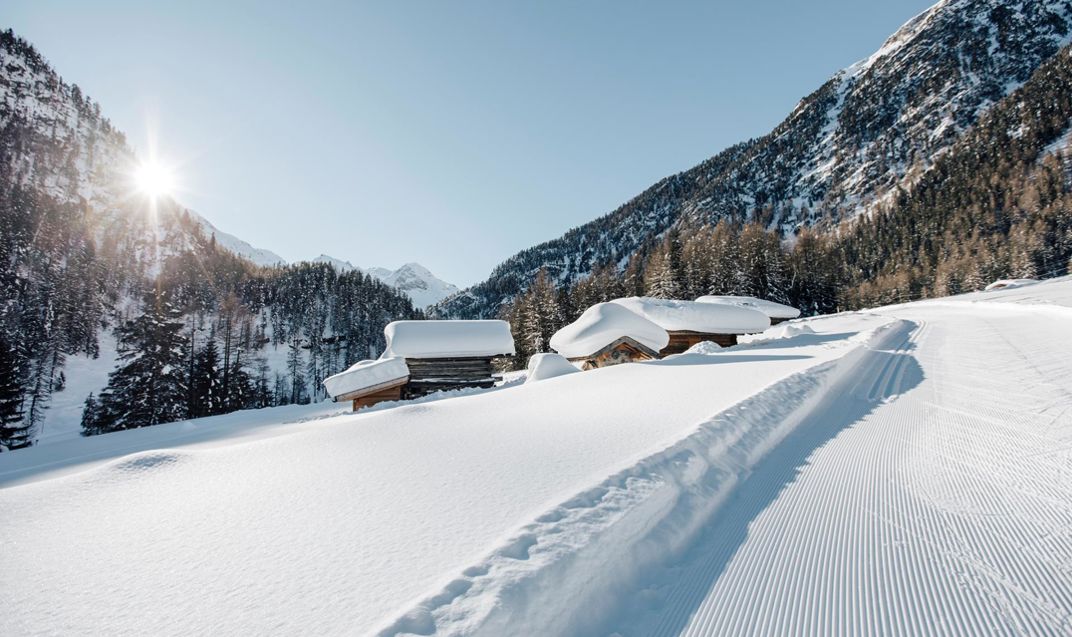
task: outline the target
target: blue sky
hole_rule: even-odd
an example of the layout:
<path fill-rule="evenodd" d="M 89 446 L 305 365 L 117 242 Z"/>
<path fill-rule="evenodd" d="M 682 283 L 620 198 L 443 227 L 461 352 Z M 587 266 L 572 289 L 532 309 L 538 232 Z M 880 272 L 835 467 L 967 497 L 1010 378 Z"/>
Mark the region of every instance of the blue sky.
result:
<path fill-rule="evenodd" d="M 79 84 L 143 154 L 150 128 L 155 130 L 160 155 L 179 164 L 180 200 L 225 230 L 294 261 L 324 253 L 362 265 L 393 267 L 416 260 L 459 286 L 475 283 L 509 255 L 610 211 L 662 177 L 686 169 L 731 144 L 766 133 L 835 71 L 873 52 L 899 26 L 931 4 L 931 0 L 766 0 L 727 2 L 333 2 L 169 2 L 5 0 L 0 22 L 32 42 L 67 81 Z"/>

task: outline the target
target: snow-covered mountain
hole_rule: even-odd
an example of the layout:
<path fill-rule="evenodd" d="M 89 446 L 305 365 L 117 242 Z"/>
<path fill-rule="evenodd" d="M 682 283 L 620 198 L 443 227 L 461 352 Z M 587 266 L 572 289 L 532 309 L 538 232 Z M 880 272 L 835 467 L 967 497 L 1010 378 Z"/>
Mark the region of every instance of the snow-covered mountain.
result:
<path fill-rule="evenodd" d="M 426 268 L 418 263 L 411 262 L 405 264 L 396 270 L 374 267 L 367 270 L 368 274 L 405 293 L 412 299 L 415 307 L 426 307 L 442 300 L 460 291 L 456 286 L 439 278 Z"/>
<path fill-rule="evenodd" d="M 495 268 L 488 279 L 441 304 L 436 311 L 445 316 L 494 316 L 504 302 L 525 289 L 542 267 L 556 283 L 573 283 L 601 265 L 620 264 L 670 228 L 715 223 L 721 219 L 756 220 L 788 237 L 802 226 L 832 227 L 835 223 L 864 214 L 899 188 L 909 188 L 990 107 L 1024 83 L 1042 62 L 1054 54 L 1072 38 L 1072 4 L 1067 0 L 943 0 L 904 25 L 871 56 L 840 71 L 797 105 L 785 120 L 766 136 L 736 144 L 687 171 L 665 178 L 609 214 L 567 232 L 562 237 L 522 251 Z"/>
<path fill-rule="evenodd" d="M 215 238 L 216 245 L 245 258 L 260 266 L 286 265 L 286 260 L 269 250 L 255 247 L 243 240 L 233 235 L 219 230 L 209 221 L 199 214 L 189 211 L 192 218 L 199 223 L 206 236 Z"/>
<path fill-rule="evenodd" d="M 340 272 L 347 272 L 360 269 L 355 266 L 348 261 L 341 260 L 322 253 L 321 255 L 310 261 L 313 263 L 323 263 L 331 266 Z"/>
<path fill-rule="evenodd" d="M 419 263 L 407 263 L 395 270 L 379 267 L 360 268 L 347 261 L 322 254 L 311 262 L 329 264 L 340 272 L 359 270 L 405 293 L 412 301 L 415 307 L 422 308 L 437 303 L 458 292 L 458 287 L 439 278 Z"/>

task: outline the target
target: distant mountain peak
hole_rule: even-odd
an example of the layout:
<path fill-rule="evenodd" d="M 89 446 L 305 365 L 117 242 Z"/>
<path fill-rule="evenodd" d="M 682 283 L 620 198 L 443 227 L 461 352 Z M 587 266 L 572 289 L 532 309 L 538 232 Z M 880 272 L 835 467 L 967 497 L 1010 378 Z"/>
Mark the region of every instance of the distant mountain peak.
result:
<path fill-rule="evenodd" d="M 396 270 L 380 267 L 361 268 L 346 261 L 322 254 L 312 262 L 329 264 L 340 272 L 359 270 L 405 293 L 412 301 L 415 307 L 423 308 L 439 302 L 459 291 L 456 286 L 441 279 L 420 263 L 410 262 L 404 264 Z"/>

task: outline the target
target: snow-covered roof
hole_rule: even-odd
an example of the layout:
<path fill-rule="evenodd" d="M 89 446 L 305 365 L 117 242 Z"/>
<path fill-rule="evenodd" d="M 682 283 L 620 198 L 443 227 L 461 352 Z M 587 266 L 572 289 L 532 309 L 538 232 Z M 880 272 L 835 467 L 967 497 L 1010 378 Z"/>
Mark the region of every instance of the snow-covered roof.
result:
<path fill-rule="evenodd" d="M 628 297 L 611 301 L 655 323 L 667 331 L 687 331 L 712 334 L 740 334 L 761 332 L 770 326 L 770 320 L 766 314 L 756 309 L 736 305 L 705 303 L 690 301 L 659 299 L 644 297 Z"/>
<path fill-rule="evenodd" d="M 700 303 L 717 303 L 740 306 L 758 310 L 764 312 L 768 317 L 778 319 L 791 319 L 799 317 L 800 310 L 791 306 L 750 296 L 723 296 L 709 295 L 700 297 L 695 300 Z"/>
<path fill-rule="evenodd" d="M 1022 278 L 1024 279 L 1006 279 L 996 281 L 986 286 L 985 289 L 987 291 L 999 289 L 1007 289 L 1021 287 L 1033 284 L 1040 282 L 1036 279 Z"/>
<path fill-rule="evenodd" d="M 665 329 L 622 306 L 614 303 L 601 303 L 588 308 L 577 320 L 561 329 L 552 336 L 550 343 L 551 347 L 567 358 L 577 358 L 593 354 L 623 337 L 628 337 L 657 352 L 665 347 L 669 341 L 669 337 Z"/>
<path fill-rule="evenodd" d="M 581 371 L 561 354 L 553 353 L 539 353 L 532 356 L 529 361 L 526 383 L 539 381 Z"/>
<path fill-rule="evenodd" d="M 329 377 L 324 380 L 323 384 L 329 395 L 333 398 L 392 382 L 404 379 L 409 376 L 409 370 L 404 359 L 392 357 L 360 361 L 341 373 Z"/>
<path fill-rule="evenodd" d="M 381 357 L 424 358 L 482 357 L 509 355 L 515 354 L 514 343 L 509 323 L 499 320 L 405 320 L 392 322 L 385 327 L 386 349 Z"/>

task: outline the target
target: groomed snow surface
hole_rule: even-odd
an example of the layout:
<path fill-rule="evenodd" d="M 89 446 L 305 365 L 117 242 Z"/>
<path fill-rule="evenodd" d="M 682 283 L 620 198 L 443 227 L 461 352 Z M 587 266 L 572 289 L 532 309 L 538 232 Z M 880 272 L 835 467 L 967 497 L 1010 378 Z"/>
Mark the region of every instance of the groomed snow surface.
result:
<path fill-rule="evenodd" d="M 0 456 L 0 590 L 5 598 L 0 634 L 248 634 L 595 635 L 1068 634 L 1072 621 L 1072 450 L 1071 280 L 786 323 L 731 349 L 703 348 L 659 361 L 622 365 L 413 404 L 379 405 L 368 413 L 343 414 L 335 404 L 245 413 L 59 443 Z"/>

